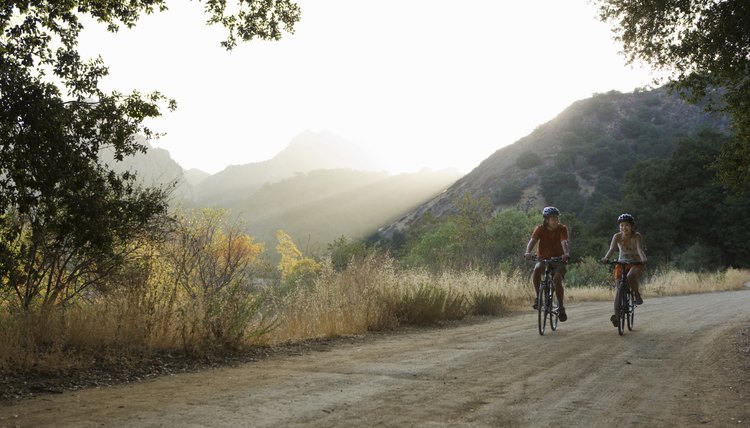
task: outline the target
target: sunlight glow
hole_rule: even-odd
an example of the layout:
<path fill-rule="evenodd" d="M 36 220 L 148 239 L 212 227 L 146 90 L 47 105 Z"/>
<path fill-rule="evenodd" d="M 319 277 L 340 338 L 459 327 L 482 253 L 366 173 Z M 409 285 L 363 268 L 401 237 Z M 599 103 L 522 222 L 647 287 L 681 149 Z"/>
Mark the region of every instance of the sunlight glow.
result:
<path fill-rule="evenodd" d="M 626 67 L 607 26 L 596 19 L 595 9 L 585 0 L 548 0 L 532 2 L 498 2 L 490 0 L 468 0 L 457 7 L 456 2 L 428 0 L 395 1 L 301 0 L 302 19 L 294 33 L 277 42 L 251 42 L 226 53 L 218 44 L 226 36 L 223 28 L 207 27 L 200 3 L 172 2 L 168 12 L 144 17 L 135 29 L 110 35 L 100 26 L 87 23 L 80 49 L 85 56 L 101 55 L 112 71 L 104 86 L 120 90 L 160 91 L 178 101 L 178 110 L 148 124 L 168 135 L 152 144 L 166 149 L 184 169 L 197 168 L 213 174 L 230 165 L 267 160 L 286 147 L 292 138 L 306 130 L 331 131 L 376 153 L 392 172 L 414 171 L 426 166 L 434 169 L 452 167 L 467 173 L 496 150 L 523 137 L 576 101 L 607 90 L 631 91 L 650 82 L 648 71 Z"/>

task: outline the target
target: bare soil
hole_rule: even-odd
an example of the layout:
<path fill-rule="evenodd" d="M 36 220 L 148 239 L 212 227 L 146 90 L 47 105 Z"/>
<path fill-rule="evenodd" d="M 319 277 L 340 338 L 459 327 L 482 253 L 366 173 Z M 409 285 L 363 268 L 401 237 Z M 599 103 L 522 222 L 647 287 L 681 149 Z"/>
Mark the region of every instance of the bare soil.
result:
<path fill-rule="evenodd" d="M 180 364 L 166 362 L 163 376 L 111 386 L 92 387 L 78 390 L 20 392 L 21 399 L 5 399 L 0 404 L 0 426 L 17 427 L 160 427 L 221 426 L 284 427 L 381 426 L 391 427 L 602 426 L 750 426 L 750 290 L 675 297 L 651 298 L 637 309 L 635 330 L 620 337 L 609 321 L 611 302 L 567 304 L 568 321 L 543 336 L 538 335 L 534 311 L 431 329 L 405 329 L 390 333 L 307 343 L 245 358 L 239 357 L 235 366 L 172 374 Z M 190 371 L 212 363 L 207 362 L 182 369 Z"/>

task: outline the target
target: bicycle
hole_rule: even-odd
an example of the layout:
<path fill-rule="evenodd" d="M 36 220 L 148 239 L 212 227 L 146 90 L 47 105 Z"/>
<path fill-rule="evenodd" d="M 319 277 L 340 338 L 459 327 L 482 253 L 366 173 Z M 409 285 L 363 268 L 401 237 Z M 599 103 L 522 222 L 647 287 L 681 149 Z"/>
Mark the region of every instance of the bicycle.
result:
<path fill-rule="evenodd" d="M 550 327 L 553 331 L 557 329 L 559 318 L 559 303 L 555 291 L 555 287 L 552 275 L 553 271 L 551 266 L 553 262 L 563 262 L 562 257 L 555 257 L 547 259 L 541 259 L 533 255 L 532 260 L 543 263 L 545 267 L 543 275 L 540 282 L 537 294 L 538 326 L 540 335 L 544 335 L 546 328 L 547 319 L 549 318 Z"/>
<path fill-rule="evenodd" d="M 637 305 L 635 302 L 635 296 L 628 283 L 626 265 L 642 265 L 643 263 L 639 261 L 609 261 L 605 263 L 615 266 L 619 264 L 622 266 L 621 273 L 616 285 L 615 304 L 619 302 L 617 315 L 619 320 L 617 327 L 619 336 L 624 334 L 626 324 L 628 331 L 632 331 L 634 326 L 635 312 Z"/>

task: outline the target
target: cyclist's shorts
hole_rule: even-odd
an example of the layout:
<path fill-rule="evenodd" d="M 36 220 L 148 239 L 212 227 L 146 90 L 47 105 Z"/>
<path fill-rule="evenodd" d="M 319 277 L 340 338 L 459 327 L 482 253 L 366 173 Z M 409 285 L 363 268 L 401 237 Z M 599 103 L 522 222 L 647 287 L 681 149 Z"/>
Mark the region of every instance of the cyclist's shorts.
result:
<path fill-rule="evenodd" d="M 565 275 L 567 271 L 567 264 L 562 262 L 551 262 L 550 264 L 553 274 L 561 273 L 559 274 L 564 275 Z"/>
<path fill-rule="evenodd" d="M 615 280 L 619 280 L 622 272 L 623 265 L 618 263 L 615 267 L 614 276 Z M 640 266 L 641 270 L 641 273 L 643 273 L 644 269 L 643 265 L 627 264 L 624 265 L 626 272 L 627 272 L 634 266 Z"/>

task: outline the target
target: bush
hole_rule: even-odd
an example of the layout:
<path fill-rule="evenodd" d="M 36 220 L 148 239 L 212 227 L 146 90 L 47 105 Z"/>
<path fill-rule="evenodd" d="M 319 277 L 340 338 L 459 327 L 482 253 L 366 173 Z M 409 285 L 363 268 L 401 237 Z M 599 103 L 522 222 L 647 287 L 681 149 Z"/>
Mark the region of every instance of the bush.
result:
<path fill-rule="evenodd" d="M 496 195 L 496 202 L 500 204 L 512 204 L 518 202 L 523 192 L 522 186 L 518 182 L 515 181 L 511 182 L 506 182 L 501 185 L 499 190 Z"/>
<path fill-rule="evenodd" d="M 493 316 L 500 315 L 505 307 L 507 306 L 507 300 L 505 296 L 498 292 L 492 291 L 488 291 L 484 292 L 475 292 L 473 295 L 473 315 L 486 315 Z"/>
<path fill-rule="evenodd" d="M 462 319 L 468 315 L 467 302 L 463 294 L 428 283 L 418 284 L 415 289 L 405 292 L 401 296 L 396 314 L 399 322 L 406 324 L 424 325 L 435 323 L 443 319 Z"/>
<path fill-rule="evenodd" d="M 700 243 L 696 243 L 689 247 L 685 251 L 674 258 L 674 264 L 678 269 L 690 272 L 703 272 L 716 270 L 717 267 L 722 265 L 721 251 L 717 248 L 704 245 Z"/>
<path fill-rule="evenodd" d="M 593 257 L 589 256 L 584 258 L 581 262 L 569 267 L 568 272 L 565 277 L 566 285 L 570 287 L 597 287 L 601 286 L 605 287 L 613 285 L 613 275 L 610 267 L 601 263 Z"/>
<path fill-rule="evenodd" d="M 516 165 L 521 169 L 529 169 L 537 166 L 542 164 L 542 161 L 539 155 L 535 152 L 530 151 L 526 151 L 519 156 L 516 161 Z"/>

